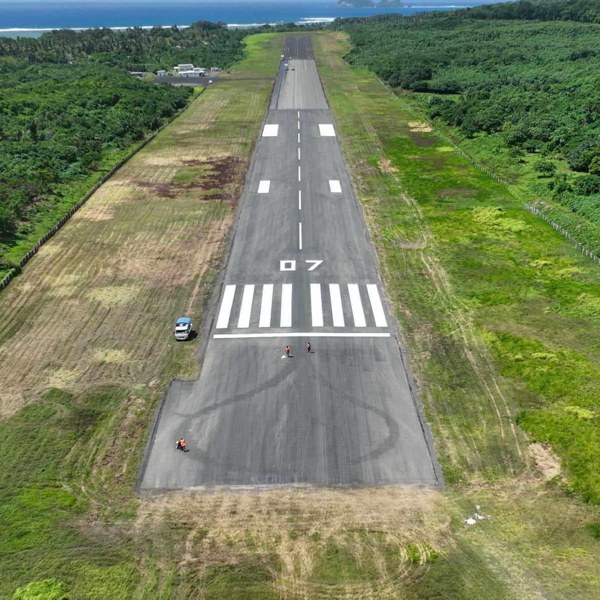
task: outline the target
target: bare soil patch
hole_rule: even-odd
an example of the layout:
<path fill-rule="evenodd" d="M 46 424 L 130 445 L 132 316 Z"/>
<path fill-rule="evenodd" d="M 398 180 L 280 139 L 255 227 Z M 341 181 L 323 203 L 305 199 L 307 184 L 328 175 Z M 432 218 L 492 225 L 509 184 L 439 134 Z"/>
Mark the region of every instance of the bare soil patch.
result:
<path fill-rule="evenodd" d="M 529 445 L 529 450 L 534 460 L 537 467 L 545 480 L 549 480 L 561 474 L 561 464 L 560 459 L 552 450 L 549 444 L 534 443 Z"/>
<path fill-rule="evenodd" d="M 153 182 L 145 180 L 139 180 L 135 182 L 139 187 L 150 190 L 157 197 L 167 199 L 174 199 L 189 191 L 198 191 L 211 192 L 207 194 L 199 194 L 197 198 L 203 200 L 215 200 L 219 202 L 236 203 L 238 187 L 234 184 L 241 184 L 241 176 L 248 162 L 233 156 L 214 158 L 207 160 L 186 160 L 181 163 L 189 167 L 205 167 L 206 171 L 191 183 L 179 184 L 171 182 Z"/>
<path fill-rule="evenodd" d="M 418 132 L 426 130 L 410 130 L 408 133 L 411 140 L 419 147 L 428 147 L 438 143 L 438 139 L 434 136 L 425 136 Z"/>

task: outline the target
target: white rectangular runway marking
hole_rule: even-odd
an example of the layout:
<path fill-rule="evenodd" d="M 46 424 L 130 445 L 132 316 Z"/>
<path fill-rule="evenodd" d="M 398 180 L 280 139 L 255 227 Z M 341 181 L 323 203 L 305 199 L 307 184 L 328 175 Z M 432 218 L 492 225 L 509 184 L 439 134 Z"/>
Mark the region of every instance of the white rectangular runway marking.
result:
<path fill-rule="evenodd" d="M 262 180 L 259 182 L 258 193 L 261 194 L 265 194 L 269 193 L 270 189 L 270 180 Z"/>
<path fill-rule="evenodd" d="M 299 190 L 298 201 L 298 206 L 299 210 L 302 210 L 302 197 L 301 190 Z"/>
<path fill-rule="evenodd" d="M 299 223 L 299 249 L 302 250 L 303 248 L 302 229 L 302 223 Z"/>
<path fill-rule="evenodd" d="M 297 124 L 298 130 L 300 130 L 300 122 L 299 120 Z"/>
<path fill-rule="evenodd" d="M 332 124 L 319 124 L 320 135 L 322 136 L 329 137 L 335 137 L 335 132 L 334 128 Z"/>
<path fill-rule="evenodd" d="M 297 116 L 298 114 L 298 119 L 300 119 L 300 111 L 298 111 Z"/>
<path fill-rule="evenodd" d="M 329 284 L 330 295 L 331 299 L 331 303 L 333 318 L 333 327 L 344 327 L 345 325 L 342 302 L 341 297 L 340 284 Z"/>
<path fill-rule="evenodd" d="M 306 332 L 275 332 L 271 333 L 247 334 L 214 334 L 213 339 L 230 339 L 275 338 L 303 337 L 324 338 L 328 337 L 333 338 L 388 338 L 392 335 L 389 333 L 381 333 L 377 332 L 371 333 L 352 333 Z"/>
<path fill-rule="evenodd" d="M 226 285 L 219 314 L 216 326 L 217 329 L 223 329 L 228 327 L 229 321 L 230 316 L 234 298 L 236 286 L 234 285 Z"/>
<path fill-rule="evenodd" d="M 280 327 L 292 327 L 292 284 L 282 284 L 281 302 L 280 321 Z"/>
<path fill-rule="evenodd" d="M 279 126 L 278 124 L 267 124 L 264 128 L 263 133 L 263 137 L 276 137 L 278 136 L 278 132 Z"/>
<path fill-rule="evenodd" d="M 339 180 L 329 180 L 329 185 L 331 194 L 332 193 L 341 193 L 342 191 L 341 184 Z"/>
<path fill-rule="evenodd" d="M 301 166 L 298 166 L 298 180 L 300 183 L 301 179 Z"/>
<path fill-rule="evenodd" d="M 255 287 L 252 283 L 252 285 L 245 285 L 244 288 L 241 305 L 237 328 L 248 328 L 250 324 L 250 318 Z"/>
<path fill-rule="evenodd" d="M 321 284 L 310 284 L 311 305 L 312 325 L 314 327 L 324 327 L 323 316 L 323 311 L 321 291 Z"/>
<path fill-rule="evenodd" d="M 264 284 L 263 287 L 260 316 L 259 321 L 259 327 L 270 327 L 271 321 L 271 315 L 273 294 L 274 284 Z"/>
<path fill-rule="evenodd" d="M 377 327 L 387 327 L 387 322 L 378 290 L 377 285 L 373 284 L 367 284 L 367 290 L 375 319 L 375 323 Z"/>
<path fill-rule="evenodd" d="M 359 286 L 356 284 L 348 284 L 348 288 L 354 321 L 355 327 L 366 327 L 366 321 L 359 290 Z"/>
<path fill-rule="evenodd" d="M 301 150 L 302 149 L 298 148 L 298 160 L 301 160 Z"/>
<path fill-rule="evenodd" d="M 298 133 L 298 144 L 302 143 L 301 142 L 301 135 L 302 134 Z"/>

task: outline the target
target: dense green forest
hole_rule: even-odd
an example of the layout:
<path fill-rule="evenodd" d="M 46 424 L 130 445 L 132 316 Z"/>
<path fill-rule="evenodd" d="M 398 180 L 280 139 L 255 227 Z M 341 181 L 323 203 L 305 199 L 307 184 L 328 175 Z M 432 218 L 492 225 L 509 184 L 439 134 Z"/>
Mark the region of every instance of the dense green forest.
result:
<path fill-rule="evenodd" d="M 495 155 L 504 155 L 514 164 L 528 165 L 537 175 L 535 192 L 600 226 L 600 23 L 600 5 L 588 0 L 567 0 L 559 2 L 503 4 L 409 18 L 396 15 L 367 19 L 350 19 L 335 24 L 350 34 L 354 48 L 346 58 L 353 65 L 367 66 L 393 87 L 411 91 L 432 119 L 438 119 L 454 128 L 463 139 L 490 140 L 487 145 Z M 583 241 L 595 251 L 600 250 L 597 232 Z"/>
<path fill-rule="evenodd" d="M 191 62 L 202 65 L 226 67 L 243 56 L 242 39 L 246 32 L 230 31 L 223 25 L 202 22 L 185 29 L 134 29 L 118 32 L 107 29 L 90 30 L 79 33 L 71 31 L 54 31 L 38 38 L 0 39 L 0 220 L 0 275 L 23 254 L 81 197 L 99 176 L 119 160 L 135 144 L 162 125 L 188 103 L 192 89 L 153 84 L 130 77 L 128 70 L 170 67 L 179 62 Z M 10 261 L 5 256 L 13 248 Z"/>

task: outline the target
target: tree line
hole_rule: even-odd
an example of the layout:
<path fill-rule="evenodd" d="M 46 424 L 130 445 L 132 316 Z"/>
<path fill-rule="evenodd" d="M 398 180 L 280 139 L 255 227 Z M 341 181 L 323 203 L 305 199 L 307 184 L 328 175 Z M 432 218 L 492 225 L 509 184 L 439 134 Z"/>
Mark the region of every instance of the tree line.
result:
<path fill-rule="evenodd" d="M 353 65 L 369 67 L 392 87 L 415 92 L 432 119 L 439 119 L 456 128 L 466 137 L 493 135 L 501 138 L 506 153 L 516 162 L 534 154 L 535 169 L 547 182 L 547 191 L 560 203 L 600 224 L 600 25 L 596 23 L 600 8 L 597 3 L 586 0 L 564 0 L 541 3 L 524 2 L 487 6 L 474 9 L 409 17 L 397 15 L 339 21 L 334 26 L 349 33 L 353 47 L 346 58 Z M 555 172 L 557 159 L 566 161 L 573 174 Z"/>
<path fill-rule="evenodd" d="M 127 71 L 167 68 L 181 62 L 225 68 L 244 55 L 243 38 L 248 32 L 231 31 L 223 24 L 201 22 L 184 29 L 173 28 L 133 29 L 122 31 L 95 29 L 79 32 L 63 30 L 46 33 L 39 38 L 0 38 L 0 205 L 0 271 L 10 266 L 1 258 L 11 247 L 24 245 L 35 224 L 42 221 L 52 227 L 53 211 L 95 172 L 111 168 L 127 149 L 161 126 L 189 101 L 192 92 L 190 88 L 157 85 L 131 77 Z"/>

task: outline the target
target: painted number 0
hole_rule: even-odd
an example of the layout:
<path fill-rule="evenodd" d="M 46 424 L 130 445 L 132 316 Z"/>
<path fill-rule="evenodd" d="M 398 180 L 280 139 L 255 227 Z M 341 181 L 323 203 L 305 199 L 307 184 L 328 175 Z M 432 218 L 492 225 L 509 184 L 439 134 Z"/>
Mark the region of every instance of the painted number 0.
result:
<path fill-rule="evenodd" d="M 280 271 L 296 271 L 296 260 L 284 260 L 280 262 Z M 312 265 L 306 270 L 310 271 L 314 271 L 324 260 L 306 260 L 305 263 Z"/>

